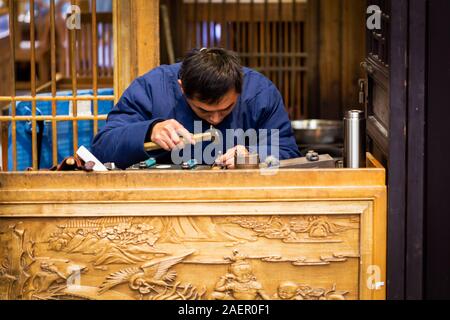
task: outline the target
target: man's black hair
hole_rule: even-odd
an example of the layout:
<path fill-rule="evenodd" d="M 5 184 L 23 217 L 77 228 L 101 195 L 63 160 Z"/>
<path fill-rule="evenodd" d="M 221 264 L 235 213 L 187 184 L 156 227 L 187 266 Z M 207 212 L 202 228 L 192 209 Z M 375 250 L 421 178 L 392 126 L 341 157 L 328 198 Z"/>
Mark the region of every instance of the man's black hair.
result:
<path fill-rule="evenodd" d="M 242 67 L 238 57 L 234 52 L 219 48 L 204 48 L 200 50 L 196 49 L 188 53 L 184 59 L 179 73 L 185 95 L 190 99 L 195 99 L 207 104 L 214 105 L 218 104 L 223 97 L 233 88 L 239 95 L 242 91 L 243 78 Z"/>

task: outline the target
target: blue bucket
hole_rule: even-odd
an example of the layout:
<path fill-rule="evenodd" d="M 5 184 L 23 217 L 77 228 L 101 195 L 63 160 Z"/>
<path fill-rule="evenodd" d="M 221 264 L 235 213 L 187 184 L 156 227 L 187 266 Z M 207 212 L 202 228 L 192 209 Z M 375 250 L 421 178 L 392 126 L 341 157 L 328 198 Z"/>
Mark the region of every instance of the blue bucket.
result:
<path fill-rule="evenodd" d="M 17 171 L 23 171 L 32 166 L 32 140 L 31 121 L 17 121 L 16 124 L 17 167 Z M 60 162 L 66 157 L 74 154 L 73 145 L 73 125 L 72 121 L 57 121 L 57 127 L 58 149 L 57 147 L 58 162 Z M 43 129 L 39 167 L 41 169 L 47 169 L 53 166 L 52 155 L 52 121 L 45 121 L 37 126 L 37 130 Z M 93 120 L 83 120 L 78 122 L 78 146 L 84 146 L 90 150 L 94 134 L 93 127 Z M 78 101 L 77 105 L 78 115 L 93 115 L 93 101 Z M 38 101 L 36 104 L 36 111 L 37 115 L 52 115 L 52 103 L 49 101 Z M 56 107 L 57 111 L 57 115 L 72 115 L 72 101 L 57 101 Z M 17 116 L 30 116 L 32 106 L 30 101 L 17 102 L 16 113 Z M 98 100 L 98 115 L 105 115 L 109 113 L 113 107 L 113 101 L 104 101 Z M 8 168 L 10 172 L 13 168 L 12 147 L 12 129 L 9 125 L 8 156 Z M 113 95 L 113 89 L 98 89 L 98 95 L 103 96 L 108 95 Z M 93 94 L 93 90 L 79 90 L 77 96 L 89 95 Z M 72 91 L 65 91 L 63 92 L 58 92 L 56 96 L 72 96 Z M 98 121 L 99 130 L 105 125 L 106 121 Z M 49 94 L 43 94 L 39 96 L 49 96 Z"/>

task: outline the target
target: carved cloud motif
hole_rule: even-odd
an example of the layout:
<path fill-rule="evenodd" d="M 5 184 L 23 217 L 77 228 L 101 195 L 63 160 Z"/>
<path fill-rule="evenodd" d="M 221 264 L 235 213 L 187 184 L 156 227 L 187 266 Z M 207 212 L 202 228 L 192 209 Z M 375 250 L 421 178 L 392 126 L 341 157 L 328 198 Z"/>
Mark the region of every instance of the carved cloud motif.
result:
<path fill-rule="evenodd" d="M 294 217 L 282 217 L 278 216 L 264 217 L 248 217 L 245 216 L 241 217 L 230 218 L 230 221 L 239 225 L 244 228 L 250 229 L 257 233 L 258 237 L 264 237 L 270 239 L 279 239 L 287 243 L 331 242 L 341 242 L 342 240 L 336 237 L 340 234 L 348 230 L 358 228 L 358 224 L 349 219 L 345 224 L 330 221 L 328 217 L 320 216 Z"/>

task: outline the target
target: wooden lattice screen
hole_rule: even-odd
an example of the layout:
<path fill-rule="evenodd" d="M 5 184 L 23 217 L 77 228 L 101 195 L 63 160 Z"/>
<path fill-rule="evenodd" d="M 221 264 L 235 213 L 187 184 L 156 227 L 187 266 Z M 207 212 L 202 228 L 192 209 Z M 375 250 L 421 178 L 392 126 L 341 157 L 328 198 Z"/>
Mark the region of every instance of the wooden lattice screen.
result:
<path fill-rule="evenodd" d="M 50 82 L 38 88 L 36 67 L 40 43 L 36 37 L 41 31 L 36 21 L 36 10 L 29 10 L 29 42 L 28 49 L 24 56 L 28 59 L 30 66 L 30 87 L 25 91 L 18 92 L 16 84 L 17 76 L 15 63 L 17 59 L 16 55 L 24 48 L 17 43 L 17 10 L 18 1 L 8 0 L 9 27 L 10 71 L 11 82 L 10 94 L 0 96 L 0 104 L 4 106 L 0 119 L 3 129 L 5 124 L 11 125 L 12 167 L 13 172 L 17 170 L 17 122 L 29 122 L 31 126 L 31 142 L 32 164 L 33 169 L 38 169 L 39 165 L 38 146 L 38 122 L 51 122 L 52 142 L 52 162 L 55 166 L 58 161 L 58 123 L 66 121 L 72 122 L 72 140 L 73 150 L 77 150 L 79 146 L 78 139 L 78 122 L 84 120 L 93 120 L 93 135 L 98 132 L 98 122 L 106 119 L 106 115 L 99 115 L 98 110 L 99 101 L 114 101 L 114 95 L 99 95 L 99 74 L 112 76 L 112 72 L 103 70 L 99 73 L 99 58 L 98 43 L 102 41 L 98 36 L 97 0 L 90 0 L 90 13 L 81 17 L 85 22 L 90 19 L 90 30 L 74 28 L 68 29 L 68 46 L 69 56 L 67 64 L 69 73 L 65 82 L 71 88 L 71 94 L 64 96 L 57 96 L 57 87 L 59 78 L 57 74 L 57 23 L 56 0 L 49 0 L 49 11 L 46 17 L 49 28 L 49 46 Z M 59 101 L 71 101 L 71 113 L 67 115 L 57 115 L 57 105 Z M 37 102 L 51 102 L 51 115 L 37 115 Z M 81 100 L 92 102 L 93 110 L 92 115 L 79 114 L 78 109 Z M 31 115 L 17 115 L 17 105 L 21 102 L 31 102 Z M 79 76 L 88 76 L 88 86 L 85 77 L 82 86 L 92 88 L 92 95 L 78 95 L 79 84 Z M 3 160 L 2 167 L 6 169 L 8 164 L 8 159 L 5 153 L 5 142 L 9 139 L 4 136 L 6 130 L 2 130 L 2 142 Z M 81 34 L 85 35 L 89 32 L 90 45 L 86 47 L 86 42 L 82 42 Z M 36 0 L 28 0 L 29 8 L 36 8 Z M 50 89 L 50 95 L 37 95 L 48 88 Z M 77 1 L 70 1 L 70 5 L 80 3 Z M 43 74 L 38 74 L 41 79 Z"/>
<path fill-rule="evenodd" d="M 305 47 L 306 5 L 306 0 L 185 0 L 176 8 L 181 14 L 182 27 L 175 28 L 182 31 L 181 42 L 182 52 L 194 48 L 220 46 L 237 52 L 241 58 L 243 65 L 250 67 L 265 74 L 279 89 L 282 94 L 291 119 L 298 119 L 305 113 L 307 94 L 306 86 L 307 56 Z"/>

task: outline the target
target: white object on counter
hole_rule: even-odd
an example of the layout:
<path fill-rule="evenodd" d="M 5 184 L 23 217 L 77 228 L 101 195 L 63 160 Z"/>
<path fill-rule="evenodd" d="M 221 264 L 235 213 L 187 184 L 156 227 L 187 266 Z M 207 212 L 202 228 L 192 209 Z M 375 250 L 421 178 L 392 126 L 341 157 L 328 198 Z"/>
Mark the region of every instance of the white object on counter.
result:
<path fill-rule="evenodd" d="M 76 153 L 82 160 L 86 162 L 91 161 L 95 163 L 95 165 L 93 169 L 95 171 L 108 171 L 106 167 L 88 150 L 83 146 L 81 146 Z"/>

